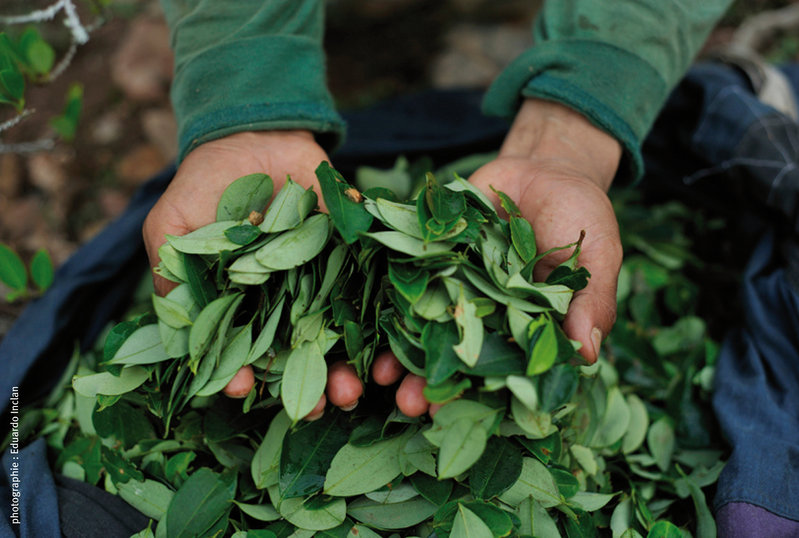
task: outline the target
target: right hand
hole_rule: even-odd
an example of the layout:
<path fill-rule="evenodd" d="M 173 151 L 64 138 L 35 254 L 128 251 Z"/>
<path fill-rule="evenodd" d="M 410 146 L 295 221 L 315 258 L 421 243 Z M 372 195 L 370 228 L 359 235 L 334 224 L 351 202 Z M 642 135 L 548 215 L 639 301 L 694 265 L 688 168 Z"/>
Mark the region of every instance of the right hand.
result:
<path fill-rule="evenodd" d="M 582 344 L 580 353 L 590 364 L 597 360 L 603 336 L 608 334 L 615 320 L 616 308 L 616 285 L 622 261 L 622 249 L 613 208 L 606 194 L 618 167 L 622 152 L 621 145 L 608 134 L 593 125 L 576 111 L 557 103 L 536 99 L 526 99 L 496 159 L 477 170 L 470 178 L 470 182 L 479 188 L 498 206 L 498 199 L 492 187 L 504 192 L 514 201 L 534 228 L 539 252 L 575 241 L 583 230 L 587 233 L 578 262 L 590 271 L 592 276 L 587 287 L 576 293 L 563 323 L 566 335 Z M 425 379 L 408 373 L 397 389 L 397 406 L 408 416 L 418 416 L 426 411 L 433 415 L 440 406 L 429 404 L 424 397 Z M 387 385 L 399 380 L 404 370 L 392 354 L 388 351 L 375 359 L 372 372 L 376 383 Z M 548 256 L 535 267 L 534 276 L 540 282 L 572 253 L 569 249 Z"/>
<path fill-rule="evenodd" d="M 237 178 L 254 173 L 267 173 L 273 178 L 276 192 L 283 186 L 288 176 L 304 187 L 314 187 L 318 191 L 315 170 L 319 163 L 328 159 L 326 152 L 316 143 L 312 134 L 307 131 L 271 131 L 240 133 L 202 144 L 191 152 L 180 165 L 175 176 L 166 190 L 144 221 L 143 234 L 145 246 L 151 266 L 155 267 L 159 263 L 158 249 L 165 241 L 165 234 L 183 235 L 215 221 L 217 204 L 224 190 Z M 154 274 L 155 291 L 161 296 L 167 293 L 176 285 Z"/>
<path fill-rule="evenodd" d="M 288 176 L 305 188 L 312 187 L 319 193 L 315 170 L 319 163 L 329 159 L 326 153 L 316 142 L 311 132 L 295 130 L 238 133 L 200 145 L 190 153 L 180 165 L 174 178 L 162 196 L 149 213 L 143 225 L 143 237 L 151 268 L 159 264 L 158 249 L 165 241 L 165 234 L 183 235 L 215 221 L 217 204 L 224 190 L 237 178 L 254 173 L 266 173 L 272 177 L 276 193 L 284 185 Z M 357 401 L 363 390 L 360 381 L 353 371 L 331 366 L 331 372 L 337 372 L 337 381 L 329 386 L 327 393 L 332 404 L 346 407 Z M 229 397 L 244 397 L 255 383 L 252 367 L 247 366 L 242 368 L 223 390 Z M 163 296 L 175 287 L 174 283 L 154 274 L 153 278 L 156 292 Z M 327 399 L 323 396 L 318 405 L 307 418 L 312 419 L 321 416 Z"/>

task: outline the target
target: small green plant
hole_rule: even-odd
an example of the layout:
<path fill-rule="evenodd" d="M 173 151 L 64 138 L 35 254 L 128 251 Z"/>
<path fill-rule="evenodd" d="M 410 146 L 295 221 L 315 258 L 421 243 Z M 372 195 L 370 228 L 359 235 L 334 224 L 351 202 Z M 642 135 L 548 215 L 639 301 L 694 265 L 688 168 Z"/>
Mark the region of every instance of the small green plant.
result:
<path fill-rule="evenodd" d="M 54 268 L 50 255 L 43 249 L 38 250 L 31 260 L 28 269 L 19 255 L 7 245 L 0 243 L 0 281 L 12 290 L 6 294 L 6 301 L 11 302 L 37 294 L 42 293 L 48 289 L 54 280 Z M 36 289 L 34 293 L 30 288 L 28 274 Z"/>
<path fill-rule="evenodd" d="M 12 105 L 20 112 L 24 109 L 25 103 L 24 95 L 26 86 L 26 79 L 34 81 L 41 81 L 46 80 L 54 65 L 55 59 L 55 51 L 42 37 L 38 30 L 33 27 L 28 27 L 16 40 L 12 40 L 6 33 L 0 33 L 0 103 Z"/>
<path fill-rule="evenodd" d="M 0 133 L 17 125 L 36 111 L 25 103 L 29 86 L 48 84 L 61 75 L 71 63 L 79 46 L 85 44 L 89 38 L 89 33 L 103 22 L 102 14 L 107 4 L 105 0 L 88 2 L 91 9 L 99 18 L 89 26 L 84 25 L 77 13 L 76 7 L 71 0 L 59 0 L 46 8 L 23 14 L 0 16 L 0 24 L 9 26 L 26 25 L 21 32 L 0 32 L 0 104 L 14 109 L 16 113 L 0 123 Z M 49 121 L 57 136 L 49 136 L 38 140 L 12 144 L 3 144 L 0 140 L 0 153 L 24 153 L 51 149 L 59 137 L 68 142 L 74 139 L 81 108 L 83 91 L 81 84 L 72 84 L 67 92 L 63 113 Z M 71 42 L 68 49 L 59 58 L 54 49 L 44 38 L 36 25 L 46 23 L 61 15 L 64 25 L 71 33 Z"/>
<path fill-rule="evenodd" d="M 82 85 L 75 83 L 69 89 L 66 96 L 64 108 L 62 114 L 50 120 L 50 125 L 64 141 L 69 142 L 74 140 L 82 107 L 83 89 Z"/>

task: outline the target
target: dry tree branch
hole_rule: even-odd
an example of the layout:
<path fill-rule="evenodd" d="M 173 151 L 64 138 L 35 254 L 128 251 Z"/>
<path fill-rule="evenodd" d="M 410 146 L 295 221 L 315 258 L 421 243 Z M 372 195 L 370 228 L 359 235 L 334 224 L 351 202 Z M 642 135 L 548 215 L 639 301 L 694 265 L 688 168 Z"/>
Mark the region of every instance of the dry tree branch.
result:
<path fill-rule="evenodd" d="M 83 44 L 87 42 L 89 38 L 88 32 L 81 22 L 76 10 L 74 3 L 70 0 L 60 0 L 43 9 L 37 10 L 26 14 L 5 16 L 0 16 L 0 24 L 12 25 L 17 24 L 23 24 L 48 21 L 54 19 L 57 14 L 63 10 L 65 19 L 64 24 L 70 31 L 73 40 L 78 44 Z"/>
<path fill-rule="evenodd" d="M 55 138 L 50 137 L 28 142 L 6 144 L 0 143 L 0 154 L 12 153 L 18 155 L 52 150 L 56 144 Z"/>
<path fill-rule="evenodd" d="M 0 23 L 8 25 L 19 24 L 24 24 L 34 22 L 40 22 L 52 20 L 64 6 L 64 5 L 67 0 L 60 0 L 43 9 L 20 15 L 0 16 Z"/>
<path fill-rule="evenodd" d="M 5 144 L 0 141 L 0 154 L 11 153 L 19 154 L 28 153 L 33 153 L 52 149 L 56 142 L 54 136 L 33 141 L 25 142 L 21 143 Z M 14 117 L 1 123 L 0 124 L 0 133 L 9 129 L 18 124 L 31 115 L 36 111 L 32 109 L 25 109 Z"/>
<path fill-rule="evenodd" d="M 0 23 L 9 25 L 14 24 L 24 24 L 34 22 L 42 22 L 54 19 L 58 12 L 64 10 L 64 25 L 70 30 L 71 38 L 70 48 L 64 56 L 49 74 L 47 80 L 52 81 L 62 74 L 70 64 L 75 55 L 78 46 L 86 43 L 89 38 L 89 33 L 98 27 L 102 21 L 98 21 L 87 27 L 82 24 L 76 10 L 72 0 L 59 0 L 46 8 L 22 15 L 0 16 Z"/>
<path fill-rule="evenodd" d="M 90 39 L 87 31 L 82 24 L 78 16 L 73 3 L 69 0 L 64 0 L 65 25 L 70 29 L 74 41 L 78 44 L 84 44 Z"/>
<path fill-rule="evenodd" d="M 740 48 L 752 51 L 759 51 L 776 32 L 794 30 L 799 28 L 799 4 L 792 4 L 783 8 L 762 12 L 745 19 L 733 35 L 732 42 L 736 48 Z"/>
<path fill-rule="evenodd" d="M 34 110 L 30 109 L 25 109 L 14 117 L 0 124 L 0 133 L 18 124 L 22 121 L 27 117 L 34 113 Z"/>
<path fill-rule="evenodd" d="M 58 0 L 48 7 L 25 14 L 0 16 L 0 24 L 11 25 L 51 21 L 63 10 L 64 16 L 64 25 L 69 29 L 71 36 L 70 47 L 60 61 L 53 68 L 47 76 L 47 81 L 51 82 L 60 76 L 71 63 L 75 56 L 78 46 L 86 43 L 89 39 L 89 33 L 101 25 L 104 20 L 100 19 L 88 26 L 83 25 L 72 0 Z M 56 141 L 55 137 L 49 137 L 27 142 L 11 144 L 4 144 L 0 140 L 0 154 L 9 153 L 30 153 L 52 149 L 55 145 Z M 25 109 L 15 117 L 0 124 L 0 133 L 13 127 L 35 112 L 30 109 Z"/>
<path fill-rule="evenodd" d="M 60 76 L 72 62 L 77 51 L 78 45 L 74 40 L 70 43 L 70 47 L 58 64 L 53 67 L 47 77 L 47 81 L 51 82 Z"/>

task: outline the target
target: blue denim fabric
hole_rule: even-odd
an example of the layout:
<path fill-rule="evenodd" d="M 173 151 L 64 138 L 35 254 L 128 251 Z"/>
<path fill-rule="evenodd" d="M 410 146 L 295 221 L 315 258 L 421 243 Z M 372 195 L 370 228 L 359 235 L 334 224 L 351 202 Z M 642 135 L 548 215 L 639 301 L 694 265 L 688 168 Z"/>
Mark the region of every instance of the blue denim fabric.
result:
<path fill-rule="evenodd" d="M 54 284 L 43 296 L 28 306 L 0 344 L 0 414 L 4 415 L 2 424 L 8 424 L 5 418 L 12 388 L 19 387 L 21 405 L 27 405 L 48 392 L 61 373 L 78 342 L 87 347 L 93 343 L 112 317 L 125 307 L 133 287 L 138 283 L 147 264 L 140 230 L 144 218 L 174 174 L 174 169 L 168 169 L 152 179 L 133 198 L 125 213 L 79 250 L 56 272 Z M 1 431 L 5 436 L 5 426 Z"/>
<path fill-rule="evenodd" d="M 723 538 L 799 538 L 799 522 L 792 520 L 775 516 L 766 510 L 751 504 L 733 502 L 725 505 L 717 512 L 716 516 L 718 535 Z"/>
<path fill-rule="evenodd" d="M 4 538 L 18 536 L 22 538 L 41 538 L 61 536 L 58 517 L 56 489 L 46 456 L 46 444 L 42 438 L 21 450 L 18 454 L 7 451 L 2 458 L 2 473 L 0 473 L 0 501 L 3 507 L 3 517 L 0 521 L 0 537 Z M 19 520 L 12 520 L 12 492 L 19 492 Z M 12 484 L 15 478 L 19 480 L 16 484 Z"/>
<path fill-rule="evenodd" d="M 799 232 L 799 168 L 796 163 L 799 152 L 799 124 L 758 100 L 743 72 L 718 64 L 700 64 L 693 68 L 673 93 L 644 146 L 648 174 L 644 182 L 658 181 L 669 184 L 672 195 L 675 188 L 680 191 L 678 195 L 700 200 L 700 204 L 726 208 L 732 207 L 756 215 L 761 223 L 788 231 Z M 799 86 L 799 66 L 793 65 L 782 68 L 795 89 Z"/>
<path fill-rule="evenodd" d="M 745 502 L 760 506 L 775 514 L 799 521 L 799 296 L 787 281 L 775 234 L 768 233 L 753 254 L 744 278 L 743 299 L 744 326 L 732 332 L 725 342 L 720 355 L 715 380 L 714 406 L 718 420 L 732 448 L 731 456 L 720 478 L 714 504 L 719 508 L 728 503 Z"/>
<path fill-rule="evenodd" d="M 717 64 L 696 65 L 672 95 L 645 147 L 651 182 L 670 183 L 670 192 L 691 198 L 700 205 L 722 207 L 731 215 L 747 222 L 736 227 L 736 234 L 756 229 L 759 237 L 745 273 L 741 293 L 743 308 L 741 325 L 730 329 L 717 364 L 713 407 L 723 432 L 732 449 L 729 462 L 721 474 L 714 503 L 720 518 L 719 531 L 726 533 L 738 528 L 736 536 L 766 536 L 770 529 L 797 529 L 782 518 L 799 521 L 799 295 L 799 165 L 799 124 L 758 100 L 742 71 Z M 799 66 L 792 65 L 781 68 L 795 90 L 799 87 Z M 761 507 L 756 524 L 750 521 L 753 505 Z"/>
<path fill-rule="evenodd" d="M 142 221 L 175 172 L 171 168 L 153 179 L 134 198 L 125 213 L 75 254 L 57 271 L 54 284 L 43 297 L 29 305 L 0 344 L 0 410 L 3 426 L 0 437 L 5 437 L 9 423 L 9 406 L 12 389 L 18 392 L 20 405 L 33 402 L 47 392 L 60 376 L 76 342 L 81 342 L 86 346 L 93 342 L 115 313 L 124 308 L 146 265 L 141 235 Z M 1 505 L 0 538 L 15 536 L 40 538 L 61 536 L 56 489 L 46 456 L 46 444 L 40 438 L 16 455 L 6 451 L 2 458 L 3 472 L 0 476 L 0 501 Z M 9 468 L 14 461 L 21 462 L 21 525 L 11 525 L 10 483 Z"/>

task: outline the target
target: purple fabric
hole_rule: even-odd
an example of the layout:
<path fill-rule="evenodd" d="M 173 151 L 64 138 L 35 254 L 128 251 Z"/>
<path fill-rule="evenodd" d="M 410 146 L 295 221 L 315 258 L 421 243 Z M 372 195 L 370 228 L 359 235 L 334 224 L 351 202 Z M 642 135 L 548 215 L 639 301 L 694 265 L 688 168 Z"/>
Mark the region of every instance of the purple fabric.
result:
<path fill-rule="evenodd" d="M 716 520 L 719 538 L 799 538 L 799 522 L 778 516 L 758 506 L 742 502 L 732 502 L 725 505 L 718 510 Z"/>

